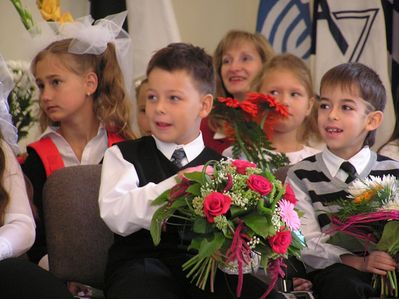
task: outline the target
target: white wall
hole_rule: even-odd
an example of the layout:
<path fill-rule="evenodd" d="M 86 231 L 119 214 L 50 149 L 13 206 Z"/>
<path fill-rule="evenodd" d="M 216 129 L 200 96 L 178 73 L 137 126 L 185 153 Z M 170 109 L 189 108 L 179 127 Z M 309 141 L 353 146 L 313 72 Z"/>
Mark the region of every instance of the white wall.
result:
<path fill-rule="evenodd" d="M 255 32 L 257 11 L 259 0 L 172 0 L 172 2 L 182 39 L 182 41 L 192 43 L 198 46 L 204 47 L 209 53 L 212 53 L 218 42 L 227 31 L 231 29 L 241 29 Z M 22 24 L 16 11 L 9 0 L 0 0 L 0 52 L 6 60 L 15 59 L 24 59 L 31 56 L 28 40 L 28 34 Z M 63 0 L 61 3 L 63 11 L 70 11 L 75 18 L 88 14 L 89 10 L 89 1 L 81 0 Z M 40 16 L 35 4 L 36 0 L 21 0 L 24 6 L 26 6 L 33 15 L 36 20 L 40 20 Z"/>
<path fill-rule="evenodd" d="M 172 0 L 173 5 L 177 21 L 183 41 L 192 43 L 198 46 L 204 47 L 208 52 L 212 54 L 218 42 L 229 29 L 239 29 L 254 32 L 256 28 L 257 8 L 258 10 L 259 0 Z"/>
<path fill-rule="evenodd" d="M 0 54 L 7 60 L 17 60 L 21 59 L 24 60 L 33 55 L 29 45 L 29 36 L 21 22 L 15 9 L 9 0 L 0 0 Z M 75 18 L 88 14 L 89 8 L 89 1 L 81 0 L 65 0 L 61 1 L 62 7 L 62 11 L 70 11 Z M 36 5 L 36 0 L 21 0 L 22 4 L 31 12 L 35 20 L 41 20 L 41 17 Z"/>

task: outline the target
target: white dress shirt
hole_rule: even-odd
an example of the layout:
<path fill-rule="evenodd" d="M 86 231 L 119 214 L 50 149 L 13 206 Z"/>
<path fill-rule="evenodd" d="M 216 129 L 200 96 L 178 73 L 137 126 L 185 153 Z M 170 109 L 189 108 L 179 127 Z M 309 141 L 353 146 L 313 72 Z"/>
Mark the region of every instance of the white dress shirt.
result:
<path fill-rule="evenodd" d="M 149 229 L 152 217 L 158 206 L 151 206 L 152 201 L 166 190 L 172 188 L 176 183 L 176 175 L 173 176 L 157 184 L 153 183 L 149 183 L 145 186 L 139 187 L 139 179 L 134 165 L 124 159 L 119 147 L 113 146 L 105 152 L 102 170 L 99 197 L 100 214 L 102 218 L 111 230 L 115 233 L 124 236 L 129 235 L 143 228 Z M 183 160 L 183 165 L 187 164 L 197 157 L 205 147 L 201 132 L 198 137 L 188 144 L 180 145 L 163 142 L 154 137 L 158 149 L 164 156 L 170 160 L 175 149 L 180 148 L 184 149 L 187 158 Z"/>
<path fill-rule="evenodd" d="M 68 142 L 64 138 L 64 137 L 57 132 L 58 127 L 47 127 L 47 128 L 39 138 L 50 137 L 56 146 L 62 158 L 65 167 L 73 166 L 78 165 L 84 165 L 99 164 L 104 156 L 104 153 L 108 147 L 108 139 L 106 129 L 100 124 L 97 135 L 88 142 L 85 147 L 82 153 L 81 161 L 77 158 L 72 148 Z"/>
<path fill-rule="evenodd" d="M 35 238 L 35 224 L 31 209 L 27 195 L 25 181 L 20 166 L 17 161 L 15 156 L 9 146 L 4 141 L 0 141 L 0 145 L 5 155 L 5 169 L 2 181 L 4 187 L 9 196 L 9 201 L 5 210 L 4 223 L 0 228 L 0 260 L 1 260 L 11 257 L 17 257 L 23 254 L 33 245 Z"/>
<path fill-rule="evenodd" d="M 335 263 L 342 263 L 340 256 L 344 254 L 350 254 L 352 253 L 343 248 L 327 243 L 330 236 L 322 232 L 320 227 L 314 207 L 308 193 L 301 190 L 288 176 L 287 181 L 292 187 L 298 201 L 296 208 L 304 213 L 301 219 L 301 230 L 305 238 L 307 245 L 307 247 L 302 250 L 301 255 L 302 260 L 313 269 L 322 269 Z M 336 177 L 344 182 L 349 175 L 339 167 L 345 160 L 335 155 L 327 149 L 325 149 L 322 154 L 322 158 L 327 167 L 332 177 Z M 364 170 L 371 156 L 369 147 L 365 147 L 354 156 L 348 160 L 356 169 L 357 173 L 359 174 Z"/>

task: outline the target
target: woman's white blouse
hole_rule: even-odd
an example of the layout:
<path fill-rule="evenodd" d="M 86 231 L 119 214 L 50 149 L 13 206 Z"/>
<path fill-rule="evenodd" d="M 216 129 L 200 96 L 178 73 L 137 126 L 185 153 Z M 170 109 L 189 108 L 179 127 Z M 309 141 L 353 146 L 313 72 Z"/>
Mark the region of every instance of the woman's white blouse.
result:
<path fill-rule="evenodd" d="M 5 210 L 4 223 L 0 228 L 0 260 L 1 260 L 11 257 L 16 257 L 23 254 L 33 245 L 35 238 L 35 224 L 31 209 L 27 195 L 25 181 L 19 164 L 15 156 L 9 146 L 4 141 L 0 141 L 0 145 L 4 152 L 6 165 L 3 177 L 3 184 L 5 189 L 9 195 L 9 201 Z"/>

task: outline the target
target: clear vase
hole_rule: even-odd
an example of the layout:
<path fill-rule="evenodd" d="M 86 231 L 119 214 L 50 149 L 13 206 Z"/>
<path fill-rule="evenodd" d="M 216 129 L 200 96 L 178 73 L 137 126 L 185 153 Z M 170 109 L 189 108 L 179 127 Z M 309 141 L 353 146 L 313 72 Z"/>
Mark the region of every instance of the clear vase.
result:
<path fill-rule="evenodd" d="M 243 264 L 243 274 L 254 273 L 259 269 L 260 261 L 260 256 L 257 254 L 252 252 L 251 254 L 251 258 L 249 262 Z M 235 259 L 234 261 L 226 263 L 220 263 L 218 264 L 218 268 L 222 271 L 228 274 L 235 275 L 239 275 L 237 259 L 236 261 Z"/>

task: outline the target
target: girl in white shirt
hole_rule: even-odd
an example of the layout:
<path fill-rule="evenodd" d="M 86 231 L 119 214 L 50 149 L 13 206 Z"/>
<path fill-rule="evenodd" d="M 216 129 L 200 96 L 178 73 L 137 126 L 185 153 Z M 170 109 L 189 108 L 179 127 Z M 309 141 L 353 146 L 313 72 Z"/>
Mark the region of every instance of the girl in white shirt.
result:
<path fill-rule="evenodd" d="M 17 299 L 28 298 L 51 298 L 68 299 L 72 297 L 63 283 L 48 272 L 20 257 L 31 247 L 35 239 L 35 224 L 26 189 L 25 180 L 15 155 L 18 151 L 17 138 L 17 129 L 13 126 L 7 103 L 7 98 L 14 85 L 12 79 L 5 62 L 0 55 L 0 278 L 0 297 Z"/>
<path fill-rule="evenodd" d="M 254 81 L 252 89 L 264 94 L 268 94 L 274 97 L 277 101 L 286 106 L 288 113 L 288 117 L 274 120 L 271 141 L 276 152 L 280 152 L 285 154 L 289 160 L 290 164 L 294 164 L 309 156 L 315 155 L 320 149 L 309 146 L 310 142 L 319 140 L 319 134 L 317 129 L 313 107 L 315 99 L 310 71 L 304 62 L 299 58 L 291 54 L 280 54 L 271 58 Z M 222 153 L 226 156 L 232 156 L 232 149 L 231 146 Z"/>
<path fill-rule="evenodd" d="M 273 57 L 265 66 L 257 82 L 255 79 L 255 89 L 262 93 L 272 95 L 279 102 L 286 106 L 288 111 L 288 117 L 279 119 L 273 124 L 272 143 L 275 150 L 286 154 L 290 161 L 290 164 L 294 164 L 309 156 L 310 156 L 320 151 L 309 146 L 309 142 L 313 139 L 320 140 L 315 115 L 312 109 L 315 103 L 315 98 L 310 71 L 304 62 L 299 58 L 291 54 L 281 54 Z"/>
<path fill-rule="evenodd" d="M 119 19 L 115 16 L 100 20 L 93 25 L 89 16 L 79 21 L 73 22 L 61 27 L 58 39 L 39 52 L 32 61 L 32 71 L 39 89 L 39 99 L 41 110 L 40 120 L 41 128 L 45 130 L 40 139 L 28 146 L 28 156 L 22 167 L 24 172 L 31 181 L 34 188 L 34 203 L 38 209 L 37 232 L 36 241 L 32 250 L 28 253 L 31 260 L 37 263 L 46 253 L 45 235 L 43 225 L 42 196 L 42 189 L 47 177 L 54 171 L 60 168 L 77 165 L 94 164 L 100 163 L 106 149 L 114 143 L 135 137 L 130 126 L 130 104 L 120 61 L 122 52 L 120 41 L 124 39 L 124 45 L 128 45 L 131 39 L 121 27 L 124 17 L 119 15 Z"/>

